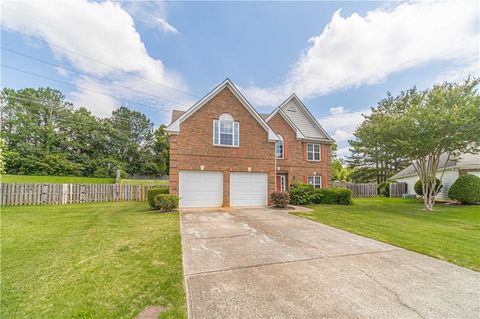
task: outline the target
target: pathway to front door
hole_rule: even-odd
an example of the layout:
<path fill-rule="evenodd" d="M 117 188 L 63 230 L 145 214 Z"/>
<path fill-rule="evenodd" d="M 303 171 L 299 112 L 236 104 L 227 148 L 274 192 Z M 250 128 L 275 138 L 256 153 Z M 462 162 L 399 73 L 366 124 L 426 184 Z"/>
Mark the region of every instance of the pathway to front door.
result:
<path fill-rule="evenodd" d="M 189 318 L 456 318 L 480 318 L 480 274 L 458 266 L 281 212 L 264 208 L 246 209 L 221 209 L 206 211 L 182 211 L 181 218 L 182 246 Z"/>

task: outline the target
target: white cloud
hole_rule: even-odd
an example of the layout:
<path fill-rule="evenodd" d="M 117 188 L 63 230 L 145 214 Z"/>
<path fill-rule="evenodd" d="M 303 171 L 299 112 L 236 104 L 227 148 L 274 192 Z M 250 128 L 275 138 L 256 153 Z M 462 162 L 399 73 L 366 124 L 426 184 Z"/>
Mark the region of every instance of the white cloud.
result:
<path fill-rule="evenodd" d="M 165 19 L 161 18 L 156 18 L 157 21 L 159 26 L 163 31 L 173 33 L 179 33 L 177 29 L 168 23 Z"/>
<path fill-rule="evenodd" d="M 434 83 L 451 82 L 461 82 L 465 80 L 470 76 L 480 77 L 480 60 L 476 60 L 470 64 L 456 67 L 440 75 L 435 79 Z"/>
<path fill-rule="evenodd" d="M 340 129 L 336 129 L 333 135 L 333 139 L 338 143 L 338 142 L 347 141 L 347 140 L 352 138 L 353 137 L 353 133 L 345 130 Z"/>
<path fill-rule="evenodd" d="M 135 88 L 150 94 L 187 104 L 192 99 L 165 86 L 173 87 L 184 91 L 188 89 L 181 77 L 166 68 L 162 61 L 151 57 L 135 27 L 133 18 L 119 3 L 78 1 L 61 3 L 53 2 L 6 2 L 2 3 L 2 23 L 8 27 L 29 34 L 60 46 L 70 51 L 66 51 L 50 45 L 56 59 L 69 62 L 73 68 L 101 80 L 78 78 L 72 80 L 78 84 L 120 97 L 172 107 L 172 103 L 158 98 L 153 99 L 144 94 L 128 90 L 120 87 Z M 106 97 L 83 89 L 79 89 L 70 95 L 78 103 L 92 110 L 112 110 L 120 104 L 127 104 L 119 99 Z M 164 119 L 170 117 L 166 111 L 157 113 Z M 74 51 L 92 59 L 85 58 L 71 52 Z M 109 65 L 95 62 L 91 59 L 104 62 Z M 104 81 L 108 81 L 109 85 L 105 85 Z M 137 75 L 132 76 L 126 72 Z M 182 108 L 187 106 L 175 106 Z M 158 118 L 152 119 L 157 122 Z"/>
<path fill-rule="evenodd" d="M 340 114 L 344 113 L 345 110 L 344 107 L 340 106 L 336 107 L 334 107 L 330 108 L 330 113 L 333 114 Z"/>
<path fill-rule="evenodd" d="M 253 87 L 247 88 L 246 93 L 251 100 L 261 105 L 273 105 L 278 103 L 280 92 L 283 97 L 295 92 L 304 99 L 329 93 L 336 90 L 378 83 L 385 80 L 390 74 L 435 61 L 454 61 L 464 65 L 478 60 L 479 50 L 479 6 L 477 1 L 432 1 L 427 2 L 411 2 L 399 4 L 391 8 L 381 8 L 368 12 L 364 17 L 356 13 L 344 18 L 339 10 L 335 12 L 328 24 L 320 34 L 309 39 L 310 46 L 303 51 L 284 82 L 275 87 L 265 88 Z"/>
<path fill-rule="evenodd" d="M 349 151 L 348 140 L 355 138 L 353 134 L 356 129 L 364 120 L 363 114 L 366 115 L 370 114 L 371 110 L 369 109 L 364 109 L 360 111 L 351 111 L 340 106 L 330 108 L 330 115 L 317 120 L 322 126 L 333 138 L 338 146 L 337 155 L 339 158 L 347 156 L 351 153 Z"/>
<path fill-rule="evenodd" d="M 179 32 L 175 27 L 168 22 L 166 17 L 167 13 L 166 7 L 167 3 L 163 1 L 128 1 L 124 2 L 121 2 L 122 6 L 126 10 L 139 22 L 149 27 L 154 28 L 159 28 L 162 32 L 178 34 Z"/>

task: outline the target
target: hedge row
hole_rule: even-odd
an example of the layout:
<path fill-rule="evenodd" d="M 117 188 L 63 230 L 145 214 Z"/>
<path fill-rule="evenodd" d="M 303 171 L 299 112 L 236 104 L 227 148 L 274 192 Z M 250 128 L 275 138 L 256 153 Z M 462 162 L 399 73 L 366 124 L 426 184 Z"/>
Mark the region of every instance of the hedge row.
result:
<path fill-rule="evenodd" d="M 303 183 L 295 183 L 291 185 L 290 192 L 290 203 L 294 205 L 305 205 L 313 203 L 322 204 L 350 205 L 352 204 L 352 191 L 348 189 L 340 188 L 324 188 L 314 189 L 312 185 Z"/>

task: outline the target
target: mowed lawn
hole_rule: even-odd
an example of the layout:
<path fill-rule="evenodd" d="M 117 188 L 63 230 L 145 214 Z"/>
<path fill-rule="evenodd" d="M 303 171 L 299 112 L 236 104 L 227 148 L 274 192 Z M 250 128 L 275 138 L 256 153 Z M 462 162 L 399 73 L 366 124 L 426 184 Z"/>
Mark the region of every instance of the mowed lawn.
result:
<path fill-rule="evenodd" d="M 2 273 L 1 318 L 76 318 L 80 319 L 95 318 L 134 318 L 147 306 L 163 305 L 168 309 L 160 318 L 186 318 L 183 283 L 179 218 L 177 213 L 157 213 L 150 211 L 147 204 L 142 202 L 119 203 L 98 203 L 67 205 L 2 207 L 1 240 L 1 269 Z"/>
<path fill-rule="evenodd" d="M 478 271 L 480 271 L 480 206 L 468 206 L 436 204 L 433 212 L 428 213 L 422 210 L 422 204 L 415 200 L 377 197 L 373 198 L 354 199 L 354 205 L 350 206 L 318 205 L 311 205 L 315 212 L 305 213 L 295 213 L 297 215 L 354 233 L 375 239 L 427 255 Z"/>

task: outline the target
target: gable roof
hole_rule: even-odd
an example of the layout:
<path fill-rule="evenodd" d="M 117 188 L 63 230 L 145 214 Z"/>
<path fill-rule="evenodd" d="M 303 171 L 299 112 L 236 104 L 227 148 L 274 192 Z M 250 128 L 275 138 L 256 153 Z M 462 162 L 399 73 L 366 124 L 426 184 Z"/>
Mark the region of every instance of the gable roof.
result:
<path fill-rule="evenodd" d="M 268 133 L 268 141 L 275 141 L 279 140 L 278 136 L 274 132 L 268 125 L 266 122 L 252 106 L 228 78 L 218 85 L 210 92 L 182 114 L 177 118 L 173 120 L 174 116 L 172 113 L 172 123 L 167 126 L 166 131 L 173 134 L 178 134 L 180 130 L 180 124 L 190 117 L 193 114 L 197 111 L 215 96 L 225 88 L 228 88 L 257 121 Z"/>
<path fill-rule="evenodd" d="M 447 154 L 443 153 L 440 157 L 438 167 L 440 169 L 451 169 L 455 168 L 464 169 L 480 169 L 480 155 L 468 154 L 462 154 L 456 157 L 452 156 L 447 162 Z M 412 164 L 407 167 L 390 178 L 392 179 L 396 179 L 408 177 L 417 176 L 417 172 Z"/>
<path fill-rule="evenodd" d="M 293 94 L 270 114 L 266 121 L 271 120 L 275 114 L 279 113 L 297 132 L 297 139 L 314 140 L 333 143 L 334 141 L 322 127 L 299 98 L 294 94 Z"/>

